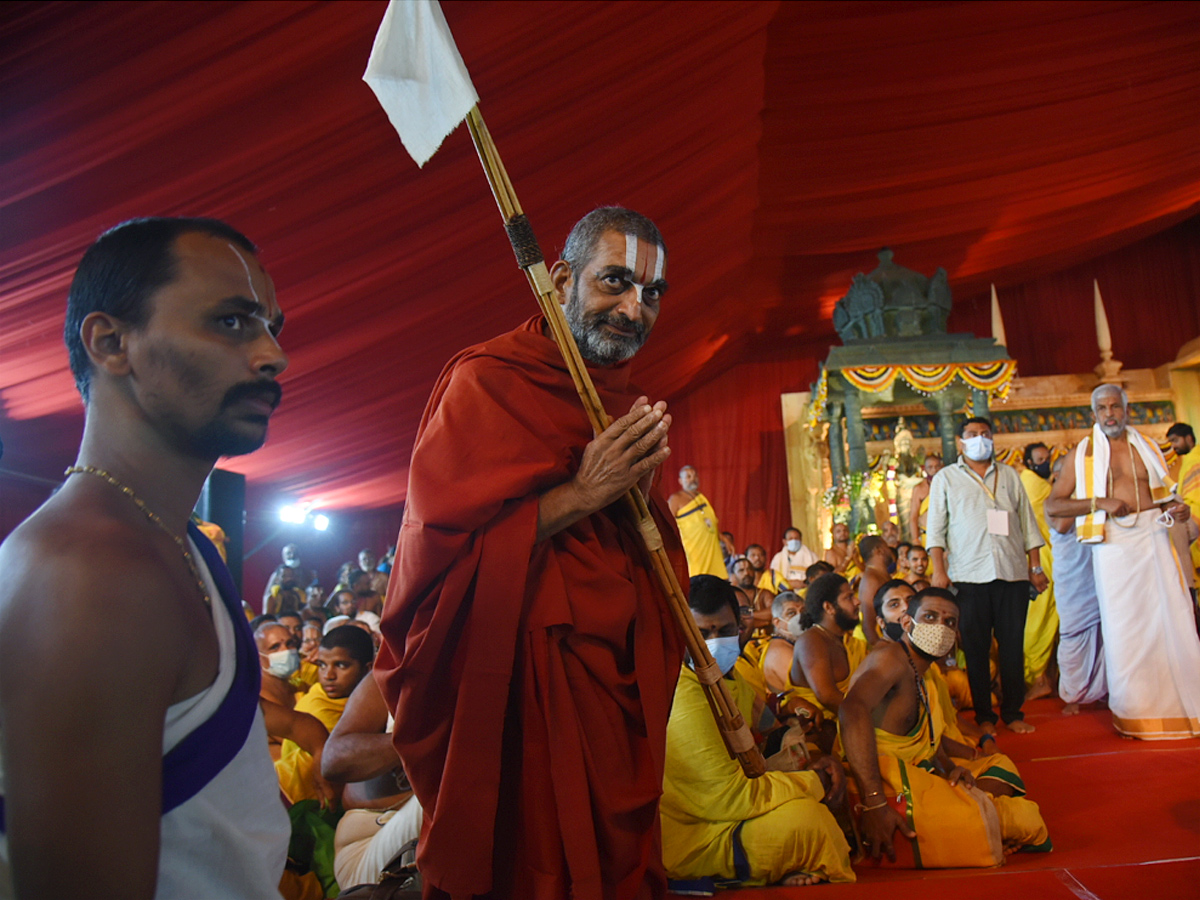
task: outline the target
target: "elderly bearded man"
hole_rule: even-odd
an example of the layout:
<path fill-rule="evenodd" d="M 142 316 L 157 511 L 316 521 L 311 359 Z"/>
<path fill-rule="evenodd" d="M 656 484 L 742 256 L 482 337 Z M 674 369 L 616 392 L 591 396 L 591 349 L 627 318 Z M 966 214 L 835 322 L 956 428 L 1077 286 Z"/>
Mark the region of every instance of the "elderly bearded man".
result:
<path fill-rule="evenodd" d="M 0 549 L 0 772 L 0 897 L 276 897 L 288 847 L 289 825 L 274 780 L 258 698 L 260 664 L 236 588 L 215 549 L 188 520 L 216 459 L 261 447 L 281 392 L 276 380 L 288 363 L 276 339 L 283 320 L 272 283 L 249 240 L 224 223 L 205 219 L 140 219 L 105 232 L 85 253 L 68 294 L 65 334 L 73 373 L 85 403 L 85 426 L 79 453 L 65 485 L 13 533 Z M 43 616 L 29 617 L 26 598 L 36 591 Z"/>
<path fill-rule="evenodd" d="M 437 382 L 419 430 L 410 468 L 408 496 L 383 624 L 385 643 L 375 667 L 383 694 L 395 715 L 394 742 L 426 815 L 418 857 L 427 896 L 549 898 L 658 897 L 666 892 L 657 820 L 668 712 L 683 656 L 682 640 L 646 564 L 639 531 L 618 500 L 633 486 L 648 494 L 652 475 L 668 455 L 666 407 L 628 393 L 629 364 L 656 321 L 664 291 L 665 246 L 653 222 L 627 209 L 602 207 L 577 222 L 549 276 L 606 408 L 621 417 L 594 436 L 558 348 L 540 314 L 511 332 L 458 354 Z M 660 529 L 681 570 L 684 562 L 667 510 L 655 504 Z"/>
<path fill-rule="evenodd" d="M 1167 517 L 1182 522 L 1190 517 L 1188 506 L 1175 495 L 1160 448 L 1128 426 L 1128 402 L 1123 388 L 1103 383 L 1092 392 L 1095 426 L 1069 454 L 1046 503 L 1047 516 L 1075 516 L 1078 540 L 1091 544 L 1095 587 L 1099 604 L 1109 698 L 1115 728 L 1124 735 L 1149 740 L 1200 736 L 1200 649 L 1184 574 L 1170 544 Z"/>

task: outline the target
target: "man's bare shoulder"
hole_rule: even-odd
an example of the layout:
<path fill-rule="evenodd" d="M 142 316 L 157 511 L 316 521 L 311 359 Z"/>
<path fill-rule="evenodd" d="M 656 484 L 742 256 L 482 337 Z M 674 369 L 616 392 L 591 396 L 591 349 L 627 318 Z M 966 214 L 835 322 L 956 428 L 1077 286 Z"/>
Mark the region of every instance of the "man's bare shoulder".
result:
<path fill-rule="evenodd" d="M 35 618 L 37 630 L 59 632 L 77 628 L 85 632 L 105 621 L 132 630 L 137 640 L 155 639 L 179 630 L 179 619 L 171 614 L 179 605 L 162 601 L 177 592 L 177 583 L 161 556 L 145 544 L 145 532 L 85 504 L 57 504 L 51 501 L 26 520 L 0 546 L 0 570 L 6 574 L 0 585 L 0 629 L 8 634 L 25 630 L 24 622 Z"/>
<path fill-rule="evenodd" d="M 856 671 L 856 681 L 868 674 L 893 680 L 908 670 L 907 658 L 904 650 L 898 643 L 880 640 L 874 646 L 866 655 Z"/>

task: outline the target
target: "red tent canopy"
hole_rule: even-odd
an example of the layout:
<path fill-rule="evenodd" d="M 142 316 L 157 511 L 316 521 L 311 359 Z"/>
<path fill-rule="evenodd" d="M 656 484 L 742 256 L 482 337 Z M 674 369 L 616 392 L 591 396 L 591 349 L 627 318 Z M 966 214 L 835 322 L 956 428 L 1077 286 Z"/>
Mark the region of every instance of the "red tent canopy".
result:
<path fill-rule="evenodd" d="M 958 301 L 951 329 L 987 332 L 986 285 L 998 284 L 1012 352 L 1026 375 L 1092 367 L 1090 278 L 1101 277 L 1119 357 L 1128 365 L 1158 365 L 1200 329 L 1196 211 L 1200 193 L 1200 6 L 1193 3 L 540 3 L 447 2 L 443 6 L 512 179 L 551 260 L 574 220 L 595 205 L 621 202 L 658 220 L 670 248 L 670 295 L 634 375 L 651 395 L 680 404 L 677 447 L 700 455 L 756 453 L 783 388 L 804 388 L 835 337 L 829 312 L 855 272 L 873 269 L 876 249 L 889 244 L 900 263 L 927 273 L 945 265 Z M 412 439 L 433 380 L 454 351 L 518 324 L 536 307 L 514 262 L 467 134 L 460 128 L 422 171 L 410 161 L 362 77 L 383 3 L 9 3 L 0 31 L 0 430 L 7 468 L 51 476 L 72 458 L 82 416 L 61 341 L 65 293 L 79 256 L 100 231 L 128 217 L 152 214 L 210 215 L 228 220 L 259 243 L 287 315 L 285 397 L 264 450 L 226 463 L 263 487 L 333 508 L 390 507 L 403 500 Z M 778 472 L 725 488 L 734 523 L 746 519 L 734 490 L 780 490 Z M 751 428 L 731 426 L 728 399 L 740 397 L 757 413 Z M 706 404 L 703 386 L 733 369 L 717 393 L 722 405 Z M 787 502 L 776 497 L 763 522 L 776 528 Z"/>

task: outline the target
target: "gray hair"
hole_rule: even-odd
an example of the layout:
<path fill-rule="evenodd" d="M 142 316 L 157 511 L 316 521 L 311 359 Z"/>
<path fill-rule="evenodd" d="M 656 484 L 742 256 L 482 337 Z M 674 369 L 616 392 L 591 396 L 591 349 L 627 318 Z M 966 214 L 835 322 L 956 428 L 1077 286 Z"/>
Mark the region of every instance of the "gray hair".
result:
<path fill-rule="evenodd" d="M 580 273 L 594 254 L 596 246 L 601 236 L 608 231 L 631 235 L 663 248 L 664 262 L 666 261 L 666 247 L 658 228 L 650 219 L 634 211 L 618 206 L 598 207 L 578 221 L 568 235 L 561 257 L 570 266 L 573 273 Z"/>
<path fill-rule="evenodd" d="M 1091 408 L 1094 412 L 1097 407 L 1097 401 L 1099 397 L 1107 393 L 1115 392 L 1119 394 L 1122 405 L 1127 410 L 1129 403 L 1127 392 L 1120 385 L 1113 383 L 1104 383 L 1097 386 L 1091 393 Z"/>
<path fill-rule="evenodd" d="M 784 591 L 774 597 L 771 609 L 773 618 L 782 618 L 784 611 L 785 604 L 788 602 L 794 602 L 799 604 L 803 604 L 803 600 L 799 595 L 792 591 Z"/>

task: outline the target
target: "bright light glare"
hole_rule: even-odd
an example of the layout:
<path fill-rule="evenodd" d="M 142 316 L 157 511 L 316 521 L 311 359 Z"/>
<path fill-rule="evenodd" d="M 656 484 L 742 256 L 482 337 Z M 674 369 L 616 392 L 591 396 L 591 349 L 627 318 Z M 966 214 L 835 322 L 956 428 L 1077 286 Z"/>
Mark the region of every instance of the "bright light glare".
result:
<path fill-rule="evenodd" d="M 294 524 L 303 524 L 306 518 L 306 512 L 303 507 L 296 505 L 285 505 L 279 509 L 279 517 L 284 522 Z"/>
<path fill-rule="evenodd" d="M 312 519 L 312 525 L 315 530 L 320 531 L 325 531 L 329 528 L 330 521 L 328 517 L 322 514 L 315 514 Z"/>

